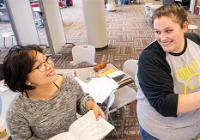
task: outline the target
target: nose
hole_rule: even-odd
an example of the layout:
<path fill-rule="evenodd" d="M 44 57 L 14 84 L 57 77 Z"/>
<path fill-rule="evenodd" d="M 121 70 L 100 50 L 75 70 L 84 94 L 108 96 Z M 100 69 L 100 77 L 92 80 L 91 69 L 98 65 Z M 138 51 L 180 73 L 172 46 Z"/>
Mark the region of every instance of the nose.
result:
<path fill-rule="evenodd" d="M 167 34 L 166 33 L 162 33 L 161 36 L 161 41 L 165 41 L 167 38 Z"/>

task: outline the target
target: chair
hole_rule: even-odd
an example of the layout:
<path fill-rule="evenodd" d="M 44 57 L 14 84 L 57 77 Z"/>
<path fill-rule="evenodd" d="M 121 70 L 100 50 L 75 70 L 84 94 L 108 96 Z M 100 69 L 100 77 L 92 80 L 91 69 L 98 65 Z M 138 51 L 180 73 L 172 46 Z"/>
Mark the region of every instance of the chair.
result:
<path fill-rule="evenodd" d="M 5 15 L 4 13 L 0 12 L 0 21 L 4 21 L 3 18 Z"/>
<path fill-rule="evenodd" d="M 115 94 L 112 92 L 109 97 L 105 102 L 107 105 L 106 110 L 104 111 L 106 119 L 107 120 L 108 120 L 108 116 L 109 117 L 113 126 L 114 126 L 114 124 L 112 118 L 110 114 L 111 113 L 117 110 L 118 109 L 113 109 L 111 112 L 109 109 L 113 103 L 115 99 Z M 115 127 L 114 130 L 117 137 L 117 140 L 119 139 L 116 129 Z"/>
<path fill-rule="evenodd" d="M 149 23 L 147 19 L 150 17 L 150 10 L 149 12 L 150 7 L 149 9 L 146 5 L 144 5 L 145 11 L 145 18 L 144 16 L 145 20 L 145 24 L 147 21 Z"/>
<path fill-rule="evenodd" d="M 9 19 L 6 7 L 0 7 L 0 12 L 2 13 L 1 17 L 3 20 L 4 21 L 10 21 L 10 19 Z"/>
<path fill-rule="evenodd" d="M 39 12 L 36 11 L 35 13 L 33 10 L 33 15 L 35 23 L 37 28 L 39 27 L 43 27 L 44 26 L 43 21 Z"/>
<path fill-rule="evenodd" d="M 91 64 L 92 65 L 96 65 L 95 61 L 94 63 L 95 55 L 95 48 L 93 46 L 89 45 L 76 45 L 78 46 L 74 46 L 72 49 L 72 53 L 73 61 L 70 62 L 72 66 L 74 66 L 81 62 L 87 62 Z"/>
<path fill-rule="evenodd" d="M 115 94 L 115 98 L 113 103 L 110 107 L 107 113 L 109 114 L 117 110 L 118 109 L 123 108 L 123 120 L 121 130 L 121 137 L 123 137 L 123 131 L 124 129 L 125 119 L 126 105 L 136 100 L 136 91 L 132 88 L 128 86 L 125 86 L 117 90 L 114 94 Z M 125 61 L 123 68 L 123 71 L 129 75 L 130 75 L 133 80 L 135 80 L 135 75 L 137 72 L 138 67 L 137 65 L 138 61 L 136 60 L 129 60 Z"/>
<path fill-rule="evenodd" d="M 149 17 L 150 17 L 152 21 L 151 22 L 153 25 L 153 19 L 152 19 L 155 9 L 150 8 L 150 12 Z"/>
<path fill-rule="evenodd" d="M 11 32 L 7 32 L 2 34 L 4 45 L 5 49 L 6 47 L 5 42 L 5 38 L 10 37 L 12 37 L 12 47 L 13 45 L 13 38 L 14 34 L 11 30 Z"/>

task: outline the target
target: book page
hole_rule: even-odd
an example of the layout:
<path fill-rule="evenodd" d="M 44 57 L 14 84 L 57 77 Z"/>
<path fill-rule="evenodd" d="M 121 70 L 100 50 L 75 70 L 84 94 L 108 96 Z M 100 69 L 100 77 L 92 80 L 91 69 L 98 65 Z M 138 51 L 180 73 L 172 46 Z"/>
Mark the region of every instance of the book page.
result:
<path fill-rule="evenodd" d="M 70 126 L 69 131 L 72 136 L 77 140 L 97 140 L 101 139 L 107 135 L 108 133 L 114 129 L 114 127 L 105 120 L 99 116 L 99 120 L 97 122 L 93 110 L 90 110 L 90 111 L 76 121 Z"/>
<path fill-rule="evenodd" d="M 61 133 L 49 139 L 50 140 L 75 140 L 69 132 L 65 132 Z"/>

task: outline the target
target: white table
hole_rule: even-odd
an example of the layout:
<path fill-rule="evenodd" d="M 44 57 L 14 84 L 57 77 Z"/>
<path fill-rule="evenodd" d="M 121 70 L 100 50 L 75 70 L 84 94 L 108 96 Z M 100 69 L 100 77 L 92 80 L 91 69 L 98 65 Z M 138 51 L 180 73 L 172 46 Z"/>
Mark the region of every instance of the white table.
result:
<path fill-rule="evenodd" d="M 148 7 L 155 10 L 161 7 L 162 6 L 164 5 L 145 5 Z"/>
<path fill-rule="evenodd" d="M 87 67 L 85 68 L 70 69 L 56 69 L 56 72 L 59 73 L 65 72 L 68 71 L 75 70 L 76 72 L 76 76 L 81 80 L 86 83 L 90 82 L 91 80 L 91 78 L 88 80 L 85 79 L 89 76 L 90 71 L 91 73 L 93 70 L 94 72 L 93 67 Z M 117 69 L 113 64 L 107 64 L 105 68 L 104 67 L 105 71 L 106 71 L 110 69 L 118 70 Z M 97 73 L 93 73 L 93 74 L 97 74 L 100 72 L 95 72 Z M 93 78 L 99 77 L 97 76 L 93 77 L 95 76 L 91 77 Z"/>
<path fill-rule="evenodd" d="M 198 26 L 189 24 L 188 27 L 188 29 L 192 30 L 193 33 L 193 30 L 198 28 Z"/>

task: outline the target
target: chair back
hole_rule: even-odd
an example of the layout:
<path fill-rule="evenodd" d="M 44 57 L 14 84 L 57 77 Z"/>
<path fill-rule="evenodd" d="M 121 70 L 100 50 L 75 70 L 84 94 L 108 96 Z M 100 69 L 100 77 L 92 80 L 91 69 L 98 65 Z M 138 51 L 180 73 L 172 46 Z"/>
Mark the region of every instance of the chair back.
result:
<path fill-rule="evenodd" d="M 149 15 L 149 11 L 147 6 L 145 4 L 144 6 L 146 15 Z"/>
<path fill-rule="evenodd" d="M 106 119 L 107 121 L 108 119 L 108 115 L 110 112 L 109 113 L 110 110 L 109 109 L 112 105 L 115 99 L 115 94 L 112 92 L 109 97 L 105 102 L 107 105 L 106 110 L 104 111 Z"/>
<path fill-rule="evenodd" d="M 73 61 L 71 63 L 72 66 L 74 66 L 78 64 L 79 63 L 83 62 L 87 62 L 91 64 L 92 65 L 96 65 L 95 61 L 94 63 L 95 55 L 95 48 L 93 46 L 89 45 L 76 45 L 78 46 L 74 46 L 72 49 L 72 53 Z"/>
<path fill-rule="evenodd" d="M 135 75 L 137 74 L 138 68 L 138 60 L 129 59 L 131 60 L 126 60 L 124 63 L 123 70 L 126 74 L 130 75 L 133 80 L 135 80 Z"/>
<path fill-rule="evenodd" d="M 0 7 L 0 12 L 7 14 L 7 12 L 6 7 Z"/>
<path fill-rule="evenodd" d="M 155 10 L 151 8 L 150 11 L 150 17 L 152 17 L 154 13 Z"/>

